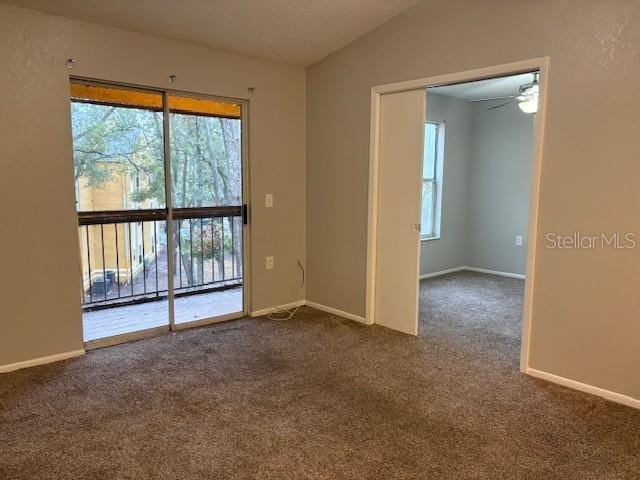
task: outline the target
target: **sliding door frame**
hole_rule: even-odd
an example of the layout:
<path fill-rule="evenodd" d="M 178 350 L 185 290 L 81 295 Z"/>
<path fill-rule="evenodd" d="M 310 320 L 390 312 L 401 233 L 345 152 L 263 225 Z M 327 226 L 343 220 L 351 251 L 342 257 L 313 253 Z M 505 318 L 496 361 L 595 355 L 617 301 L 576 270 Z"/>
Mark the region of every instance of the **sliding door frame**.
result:
<path fill-rule="evenodd" d="M 163 103 L 163 154 L 165 181 L 165 198 L 167 241 L 167 291 L 169 325 L 162 326 L 85 342 L 85 349 L 99 348 L 175 331 L 243 318 L 248 315 L 251 285 L 250 260 L 250 240 L 251 233 L 250 222 L 249 121 L 249 99 L 227 97 L 163 88 L 138 85 L 97 79 L 79 76 L 69 76 L 69 82 L 80 82 L 96 86 L 112 87 L 137 91 L 158 93 L 162 95 Z M 170 132 L 170 116 L 169 99 L 172 95 L 205 100 L 215 100 L 239 104 L 241 109 L 241 200 L 242 250 L 242 311 L 176 324 L 175 319 L 175 298 L 173 273 L 174 269 L 173 215 L 174 211 L 173 204 Z"/>

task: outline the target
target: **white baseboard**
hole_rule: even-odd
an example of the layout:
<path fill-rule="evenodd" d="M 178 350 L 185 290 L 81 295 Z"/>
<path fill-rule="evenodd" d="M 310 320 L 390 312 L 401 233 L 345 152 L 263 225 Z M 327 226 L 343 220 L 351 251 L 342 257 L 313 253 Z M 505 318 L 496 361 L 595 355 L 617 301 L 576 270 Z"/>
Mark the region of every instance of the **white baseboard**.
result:
<path fill-rule="evenodd" d="M 315 309 L 351 320 L 366 324 L 367 323 L 364 317 L 353 314 L 318 303 L 306 300 L 301 300 L 295 302 L 275 307 L 268 308 L 252 311 L 248 314 L 252 317 L 264 316 L 278 310 L 293 308 L 303 306 L 308 306 Z"/>
<path fill-rule="evenodd" d="M 525 279 L 525 275 L 521 274 L 512 273 L 480 268 L 474 267 L 466 266 L 462 268 L 467 271 L 496 275 L 505 277 L 521 279 Z"/>
<path fill-rule="evenodd" d="M 420 275 L 420 279 L 434 278 L 435 277 L 448 274 L 453 273 L 464 270 L 468 267 L 460 266 L 462 267 L 458 267 L 430 273 Z"/>
<path fill-rule="evenodd" d="M 306 306 L 328 313 L 351 320 L 366 324 L 367 324 L 365 318 L 360 316 L 336 309 L 325 305 L 310 301 L 306 301 Z"/>
<path fill-rule="evenodd" d="M 248 312 L 250 317 L 255 317 L 264 316 L 269 314 L 275 311 L 303 306 L 306 304 L 305 300 L 301 300 L 282 305 Z"/>
<path fill-rule="evenodd" d="M 622 404 L 633 408 L 640 409 L 640 400 L 629 396 L 590 385 L 531 368 L 527 368 L 525 373 L 531 376 L 564 386 L 572 389 L 598 396 L 614 402 Z"/>
<path fill-rule="evenodd" d="M 469 271 L 488 274 L 496 275 L 505 277 L 521 279 L 525 279 L 525 275 L 521 274 L 512 273 L 480 268 L 477 267 L 463 266 L 453 268 L 435 272 L 420 275 L 420 280 L 425 279 L 432 278 L 444 275 L 461 271 Z"/>
<path fill-rule="evenodd" d="M 78 350 L 70 351 L 48 356 L 36 358 L 20 362 L 4 365 L 0 365 L 0 373 L 5 373 L 29 367 L 51 363 L 76 357 L 86 354 L 84 349 L 80 349 Z"/>

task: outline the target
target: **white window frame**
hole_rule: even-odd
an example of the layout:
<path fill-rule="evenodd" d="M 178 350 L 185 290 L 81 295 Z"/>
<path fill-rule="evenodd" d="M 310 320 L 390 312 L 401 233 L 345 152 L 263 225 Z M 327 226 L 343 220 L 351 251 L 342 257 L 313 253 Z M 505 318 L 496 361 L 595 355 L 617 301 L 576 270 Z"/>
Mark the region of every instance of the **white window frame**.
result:
<path fill-rule="evenodd" d="M 421 241 L 436 240 L 440 238 L 441 234 L 442 200 L 444 160 L 445 121 L 433 122 L 435 121 L 426 121 L 425 124 L 437 125 L 436 136 L 436 142 L 435 147 L 436 153 L 434 165 L 434 177 L 425 177 L 423 172 L 422 182 L 423 186 L 428 183 L 431 183 L 433 191 L 433 207 L 432 216 L 433 232 L 428 234 L 421 234 Z"/>

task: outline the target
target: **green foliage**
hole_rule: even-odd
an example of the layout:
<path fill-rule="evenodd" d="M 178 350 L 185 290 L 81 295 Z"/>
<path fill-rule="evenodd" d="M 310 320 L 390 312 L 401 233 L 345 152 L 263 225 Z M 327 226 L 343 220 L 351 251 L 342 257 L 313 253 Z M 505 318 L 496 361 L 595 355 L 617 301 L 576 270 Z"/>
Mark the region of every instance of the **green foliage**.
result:
<path fill-rule="evenodd" d="M 142 109 L 76 102 L 72 102 L 73 151 L 75 176 L 78 190 L 102 188 L 118 173 L 124 173 L 131 187 L 128 197 L 121 200 L 124 209 L 140 208 L 146 201 L 161 207 L 166 206 L 163 131 L 163 113 Z M 191 207 L 237 205 L 241 203 L 241 143 L 240 120 L 215 117 L 170 113 L 170 143 L 172 186 L 172 202 L 174 207 Z M 219 261 L 221 236 L 218 225 L 214 225 L 213 236 L 205 230 L 196 234 L 188 250 L 201 260 L 214 259 Z M 187 242 L 180 228 L 176 228 L 174 243 Z M 78 209 L 85 209 L 80 203 L 82 196 L 78 191 Z M 230 240 L 225 238 L 225 248 L 231 249 Z"/>
<path fill-rule="evenodd" d="M 128 200 L 139 203 L 153 199 L 157 205 L 165 205 L 164 157 L 162 113 L 149 110 L 72 102 L 72 115 L 75 179 L 86 179 L 88 188 L 99 188 L 104 186 L 116 171 L 125 171 L 129 177 L 138 179 L 138 186 L 132 192 Z M 180 114 L 170 114 L 170 138 L 172 178 L 172 199 L 175 207 L 211 206 L 240 203 L 241 197 L 239 172 L 241 159 L 240 130 L 240 120 Z"/>

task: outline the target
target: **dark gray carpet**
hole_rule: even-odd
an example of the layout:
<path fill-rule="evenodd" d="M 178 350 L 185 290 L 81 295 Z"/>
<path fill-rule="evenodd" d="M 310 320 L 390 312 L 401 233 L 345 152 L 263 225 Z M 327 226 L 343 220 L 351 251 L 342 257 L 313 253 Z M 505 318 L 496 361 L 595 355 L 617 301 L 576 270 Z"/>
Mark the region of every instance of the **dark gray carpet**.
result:
<path fill-rule="evenodd" d="M 528 377 L 518 373 L 519 325 L 523 281 L 463 272 L 422 283 L 422 333 L 417 339 L 377 327 L 368 327 L 305 308 L 291 321 L 278 323 L 264 319 L 249 319 L 150 339 L 92 352 L 81 358 L 0 376 L 0 479 L 600 479 L 640 479 L 640 412 Z"/>

